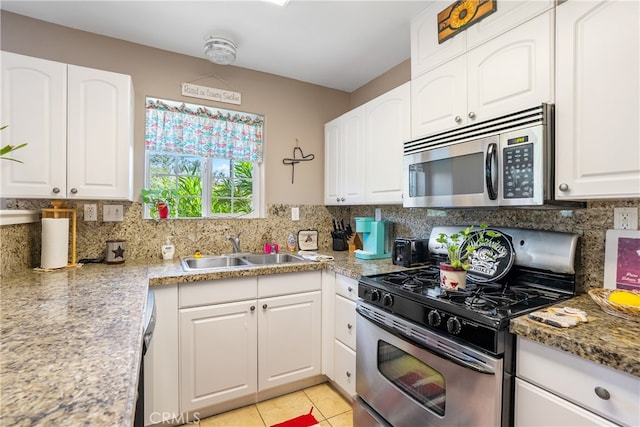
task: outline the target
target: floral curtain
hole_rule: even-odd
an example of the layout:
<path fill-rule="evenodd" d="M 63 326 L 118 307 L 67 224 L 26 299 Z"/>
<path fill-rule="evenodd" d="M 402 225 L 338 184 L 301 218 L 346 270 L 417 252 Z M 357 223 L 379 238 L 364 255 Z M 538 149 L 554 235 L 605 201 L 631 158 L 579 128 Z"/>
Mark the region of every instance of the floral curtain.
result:
<path fill-rule="evenodd" d="M 200 106 L 188 107 L 184 104 L 177 106 L 166 103 L 159 100 L 147 99 L 146 112 L 146 149 L 150 150 L 247 161 L 262 162 L 263 154 L 263 140 L 264 120 L 262 116 L 226 111 L 226 114 L 220 111 L 214 112 L 207 108 Z"/>

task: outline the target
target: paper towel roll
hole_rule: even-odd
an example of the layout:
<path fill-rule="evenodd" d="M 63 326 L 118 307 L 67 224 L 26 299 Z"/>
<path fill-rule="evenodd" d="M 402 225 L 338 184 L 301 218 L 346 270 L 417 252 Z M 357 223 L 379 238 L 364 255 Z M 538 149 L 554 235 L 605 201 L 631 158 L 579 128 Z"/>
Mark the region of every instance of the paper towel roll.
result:
<path fill-rule="evenodd" d="M 69 225 L 69 218 L 42 218 L 42 235 L 41 268 L 58 268 L 65 267 L 68 262 Z"/>

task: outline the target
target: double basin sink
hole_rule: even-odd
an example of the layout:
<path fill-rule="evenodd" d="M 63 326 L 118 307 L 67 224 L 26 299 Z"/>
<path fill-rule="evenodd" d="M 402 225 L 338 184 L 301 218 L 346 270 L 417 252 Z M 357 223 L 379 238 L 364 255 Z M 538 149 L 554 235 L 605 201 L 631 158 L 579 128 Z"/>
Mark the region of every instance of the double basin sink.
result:
<path fill-rule="evenodd" d="M 307 262 L 303 257 L 285 253 L 271 254 L 265 254 L 243 253 L 241 254 L 235 254 L 208 256 L 204 255 L 200 257 L 191 256 L 181 257 L 182 268 L 186 271 L 236 269 L 254 266 L 277 265 L 301 262 Z"/>

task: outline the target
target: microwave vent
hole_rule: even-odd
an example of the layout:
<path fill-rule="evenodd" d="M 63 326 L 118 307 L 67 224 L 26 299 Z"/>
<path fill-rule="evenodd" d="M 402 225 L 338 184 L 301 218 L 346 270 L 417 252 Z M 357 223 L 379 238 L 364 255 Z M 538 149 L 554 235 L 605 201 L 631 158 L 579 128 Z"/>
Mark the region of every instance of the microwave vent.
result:
<path fill-rule="evenodd" d="M 502 132 L 530 126 L 537 124 L 550 124 L 553 119 L 553 104 L 544 104 L 485 121 L 415 139 L 404 143 L 404 154 L 407 155 L 422 151 L 428 148 L 449 145 L 470 140 L 491 136 Z"/>

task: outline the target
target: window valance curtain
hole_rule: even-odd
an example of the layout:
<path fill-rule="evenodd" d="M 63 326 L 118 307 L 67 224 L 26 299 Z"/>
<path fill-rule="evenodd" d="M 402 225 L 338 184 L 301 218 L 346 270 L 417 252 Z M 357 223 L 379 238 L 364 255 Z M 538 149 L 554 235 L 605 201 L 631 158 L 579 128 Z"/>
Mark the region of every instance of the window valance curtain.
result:
<path fill-rule="evenodd" d="M 163 101 L 152 99 L 147 99 L 146 110 L 146 149 L 150 150 L 247 161 L 262 162 L 263 154 L 263 140 L 264 120 L 263 116 L 226 111 L 222 113 L 219 109 L 215 112 L 203 106 L 171 105 Z"/>

